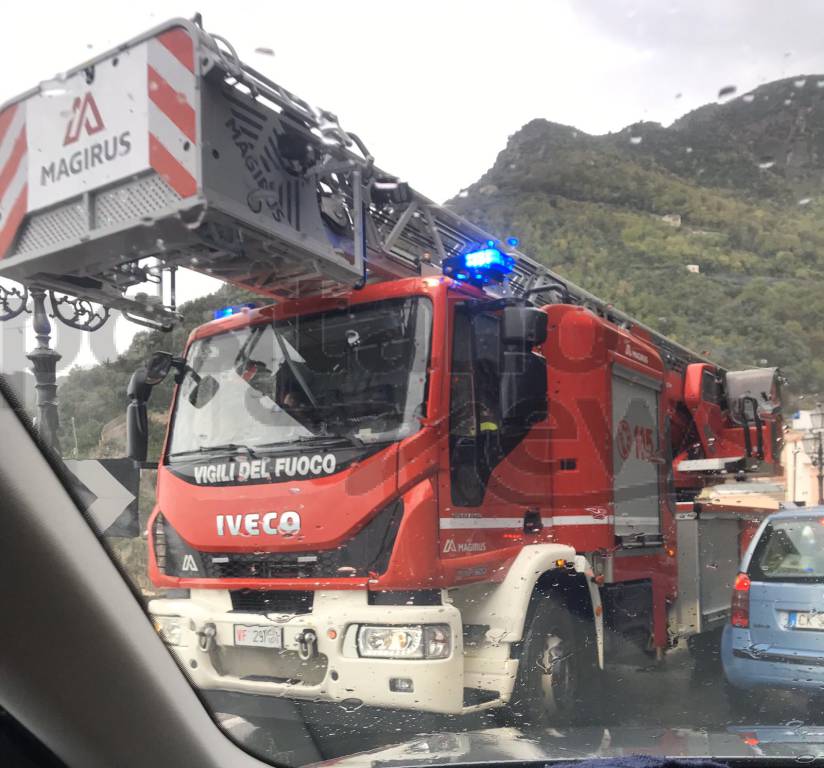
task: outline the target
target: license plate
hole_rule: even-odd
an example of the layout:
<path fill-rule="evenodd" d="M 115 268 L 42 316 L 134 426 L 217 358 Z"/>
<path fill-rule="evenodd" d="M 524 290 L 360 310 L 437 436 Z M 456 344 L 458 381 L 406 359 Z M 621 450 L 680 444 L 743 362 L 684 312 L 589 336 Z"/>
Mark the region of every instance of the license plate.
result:
<path fill-rule="evenodd" d="M 282 649 L 282 628 L 278 627 L 251 625 L 234 625 L 234 642 L 236 646 L 246 646 Z"/>
<path fill-rule="evenodd" d="M 824 631 L 824 613 L 796 612 L 790 612 L 789 617 L 789 626 L 796 629 Z"/>

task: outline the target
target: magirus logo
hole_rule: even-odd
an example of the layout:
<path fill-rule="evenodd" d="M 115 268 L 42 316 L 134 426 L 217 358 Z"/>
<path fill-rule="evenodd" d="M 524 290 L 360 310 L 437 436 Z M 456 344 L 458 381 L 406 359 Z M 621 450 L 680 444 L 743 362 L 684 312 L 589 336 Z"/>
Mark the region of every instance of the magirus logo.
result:
<path fill-rule="evenodd" d="M 105 126 L 95 100 L 91 92 L 87 92 L 83 97 L 78 96 L 73 100 L 72 114 L 67 125 L 63 143 L 63 147 L 73 143 L 79 139 L 84 127 L 86 133 L 91 136 L 104 130 Z"/>
<path fill-rule="evenodd" d="M 101 136 L 100 140 L 85 142 L 84 146 L 53 160 L 42 163 L 40 167 L 40 187 L 46 187 L 69 178 L 79 176 L 92 169 L 111 162 L 130 153 L 132 148 L 131 132 L 127 131 Z M 105 124 L 100 110 L 91 92 L 87 92 L 83 95 L 74 98 L 71 115 L 64 134 L 63 147 L 71 147 L 83 138 L 93 137 L 105 131 Z"/>

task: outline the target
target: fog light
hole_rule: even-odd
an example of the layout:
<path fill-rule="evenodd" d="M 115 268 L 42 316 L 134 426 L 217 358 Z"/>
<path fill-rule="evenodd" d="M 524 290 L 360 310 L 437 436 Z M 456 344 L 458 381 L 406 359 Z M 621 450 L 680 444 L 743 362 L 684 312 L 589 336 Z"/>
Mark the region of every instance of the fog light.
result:
<path fill-rule="evenodd" d="M 408 678 L 390 678 L 389 687 L 391 692 L 406 692 L 410 693 L 414 692 L 414 685 L 412 680 Z"/>
<path fill-rule="evenodd" d="M 183 625 L 184 621 L 182 617 L 172 616 L 153 616 L 153 623 L 155 628 L 166 644 L 176 646 L 186 646 L 186 639 L 183 630 Z"/>

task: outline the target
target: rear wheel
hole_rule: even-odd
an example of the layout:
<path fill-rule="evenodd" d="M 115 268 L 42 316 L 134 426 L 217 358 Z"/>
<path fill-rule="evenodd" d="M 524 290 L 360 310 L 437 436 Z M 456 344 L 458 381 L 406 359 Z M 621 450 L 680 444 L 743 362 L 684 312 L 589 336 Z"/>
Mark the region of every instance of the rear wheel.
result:
<path fill-rule="evenodd" d="M 566 606 L 546 595 L 538 595 L 536 606 L 524 635 L 521 659 L 510 708 L 516 725 L 538 725 L 561 724 L 571 721 L 574 714 L 577 722 L 594 714 L 592 706 L 598 686 L 598 671 L 593 644 L 587 644 L 582 631 L 586 625 L 571 614 Z"/>
<path fill-rule="evenodd" d="M 721 665 L 721 646 L 722 632 L 719 628 L 705 633 L 691 636 L 687 639 L 687 648 L 694 662 L 694 671 L 699 674 L 707 674 L 717 672 Z"/>
<path fill-rule="evenodd" d="M 734 688 L 725 678 L 724 683 L 724 691 L 730 715 L 736 723 L 751 724 L 756 724 L 761 713 L 761 706 L 762 698 L 758 690 Z"/>

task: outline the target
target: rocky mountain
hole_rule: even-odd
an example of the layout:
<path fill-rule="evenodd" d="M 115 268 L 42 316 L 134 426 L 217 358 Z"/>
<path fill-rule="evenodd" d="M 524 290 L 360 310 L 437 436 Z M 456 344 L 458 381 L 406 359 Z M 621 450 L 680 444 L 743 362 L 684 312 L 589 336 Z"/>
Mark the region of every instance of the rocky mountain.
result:
<path fill-rule="evenodd" d="M 824 387 L 824 327 L 819 319 L 824 311 L 824 195 L 824 76 L 800 76 L 768 84 L 692 111 L 667 128 L 655 123 L 637 123 L 617 133 L 597 136 L 541 119 L 530 122 L 511 137 L 491 169 L 449 203 L 461 213 L 503 235 L 514 234 L 521 239 L 522 250 L 647 323 L 733 368 L 777 363 L 785 370 L 794 397 L 810 396 Z"/>

